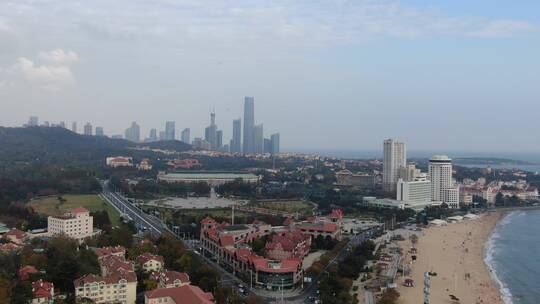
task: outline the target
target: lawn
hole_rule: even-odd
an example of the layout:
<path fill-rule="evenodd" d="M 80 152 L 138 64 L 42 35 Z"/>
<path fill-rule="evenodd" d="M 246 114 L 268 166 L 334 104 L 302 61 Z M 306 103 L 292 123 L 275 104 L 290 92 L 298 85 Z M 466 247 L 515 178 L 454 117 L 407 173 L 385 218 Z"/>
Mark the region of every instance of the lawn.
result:
<path fill-rule="evenodd" d="M 311 214 L 313 206 L 309 203 L 305 201 L 298 200 L 296 201 L 272 201 L 262 202 L 258 203 L 258 206 L 264 208 L 283 211 L 291 213 L 295 213 L 297 212 L 303 214 Z"/>
<path fill-rule="evenodd" d="M 106 210 L 113 226 L 120 224 L 120 215 L 116 209 L 96 195 L 61 195 L 65 200 L 65 202 L 61 204 L 57 196 L 35 199 L 30 202 L 30 206 L 38 213 L 46 215 L 62 215 L 66 212 L 78 207 L 83 207 L 88 209 L 91 211 L 95 211 Z"/>

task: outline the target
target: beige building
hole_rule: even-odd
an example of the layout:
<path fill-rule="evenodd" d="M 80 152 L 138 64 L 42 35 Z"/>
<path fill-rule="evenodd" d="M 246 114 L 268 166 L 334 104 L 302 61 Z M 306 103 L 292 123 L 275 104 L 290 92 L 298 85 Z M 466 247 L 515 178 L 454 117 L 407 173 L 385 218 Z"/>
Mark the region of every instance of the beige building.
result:
<path fill-rule="evenodd" d="M 105 277 L 92 274 L 87 275 L 74 281 L 76 298 L 81 299 L 85 298 L 90 299 L 95 303 L 111 303 L 134 304 L 136 300 L 136 294 L 137 278 L 134 272 L 122 270 L 119 270 L 112 275 Z"/>
<path fill-rule="evenodd" d="M 160 288 L 145 292 L 145 304 L 210 304 L 215 303 L 212 293 L 205 292 L 196 286 L 190 285 L 184 285 L 184 286 L 172 288 Z"/>
<path fill-rule="evenodd" d="M 156 255 L 146 252 L 138 257 L 137 259 L 137 263 L 140 268 L 144 271 L 148 273 L 153 272 L 158 272 L 162 270 L 164 266 L 164 260 L 162 256 Z"/>
<path fill-rule="evenodd" d="M 88 274 L 74 281 L 75 293 L 77 299 L 87 298 L 92 300 L 95 303 L 111 303 L 134 304 L 136 300 L 136 294 L 137 278 L 135 273 L 133 264 L 125 259 L 124 255 L 126 250 L 122 247 L 107 247 L 95 249 L 98 256 L 98 261 L 100 265 L 101 275 Z"/>
<path fill-rule="evenodd" d="M 89 210 L 82 208 L 77 208 L 61 216 L 48 216 L 48 233 L 50 236 L 63 235 L 81 241 L 85 238 L 89 237 L 93 235 L 93 217 L 89 215 Z"/>

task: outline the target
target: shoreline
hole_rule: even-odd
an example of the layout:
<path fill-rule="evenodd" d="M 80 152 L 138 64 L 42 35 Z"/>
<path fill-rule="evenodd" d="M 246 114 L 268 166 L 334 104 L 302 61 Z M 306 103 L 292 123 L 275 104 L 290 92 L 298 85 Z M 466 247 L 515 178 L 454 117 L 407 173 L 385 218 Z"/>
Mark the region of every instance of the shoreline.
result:
<path fill-rule="evenodd" d="M 510 291 L 499 278 L 496 270 L 494 264 L 493 258 L 493 254 L 495 249 L 495 245 L 494 236 L 498 227 L 501 222 L 509 213 L 503 215 L 496 225 L 486 241 L 485 246 L 484 244 L 485 249 L 484 256 L 484 262 L 490 273 L 491 278 L 495 283 L 499 289 L 501 295 L 501 299 L 504 304 L 509 304 L 513 303 L 512 299 L 512 295 Z"/>
<path fill-rule="evenodd" d="M 423 302 L 424 273 L 429 271 L 437 274 L 431 277 L 430 299 L 431 303 L 454 303 L 452 297 L 458 298 L 462 304 L 481 304 L 485 303 L 496 304 L 512 303 L 503 301 L 510 294 L 504 292 L 504 285 L 498 278 L 493 266 L 489 263 L 488 254 L 493 245 L 491 240 L 499 222 L 507 215 L 503 212 L 483 213 L 478 219 L 467 220 L 438 227 L 434 226 L 423 230 L 416 245 L 417 254 L 410 252 L 412 243 L 408 240 L 398 242 L 404 254 L 402 264 L 410 269 L 410 274 L 405 277 L 401 277 L 396 280 L 400 294 L 399 304 L 414 304 Z M 414 280 L 414 287 L 406 287 L 402 284 L 406 278 Z M 414 254 L 418 259 L 411 261 Z"/>

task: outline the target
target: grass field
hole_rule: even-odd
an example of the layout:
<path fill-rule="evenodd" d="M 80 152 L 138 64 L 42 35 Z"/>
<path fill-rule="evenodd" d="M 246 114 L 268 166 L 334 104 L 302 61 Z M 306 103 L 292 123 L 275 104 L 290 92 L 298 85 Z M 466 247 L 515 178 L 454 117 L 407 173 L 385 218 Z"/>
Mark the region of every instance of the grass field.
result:
<path fill-rule="evenodd" d="M 96 195 L 63 195 L 65 202 L 61 204 L 56 196 L 37 199 L 31 201 L 30 206 L 38 213 L 46 215 L 62 215 L 66 212 L 78 207 L 83 207 L 88 209 L 91 211 L 95 211 L 106 210 L 113 226 L 120 224 L 120 215 L 116 209 Z"/>
<path fill-rule="evenodd" d="M 296 212 L 304 214 L 311 214 L 313 206 L 309 202 L 303 201 L 298 200 L 296 201 L 281 201 L 261 202 L 256 205 L 263 208 L 283 211 L 291 213 L 296 213 Z"/>

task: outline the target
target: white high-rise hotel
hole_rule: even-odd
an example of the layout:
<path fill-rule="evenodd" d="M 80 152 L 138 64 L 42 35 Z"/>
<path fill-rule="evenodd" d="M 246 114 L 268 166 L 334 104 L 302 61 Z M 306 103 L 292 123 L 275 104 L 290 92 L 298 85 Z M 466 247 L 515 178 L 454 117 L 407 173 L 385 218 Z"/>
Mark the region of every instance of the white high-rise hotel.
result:
<path fill-rule="evenodd" d="M 399 172 L 400 168 L 406 167 L 407 162 L 406 151 L 406 146 L 404 142 L 399 141 L 392 139 L 388 139 L 384 141 L 383 150 L 384 150 L 383 169 L 383 187 L 385 191 L 395 191 L 397 182 L 399 177 Z"/>
<path fill-rule="evenodd" d="M 444 155 L 434 155 L 429 161 L 429 175 L 431 183 L 431 195 L 432 201 L 437 201 L 446 203 L 452 208 L 459 208 L 459 188 L 454 185 L 452 176 L 453 172 L 451 159 Z"/>

